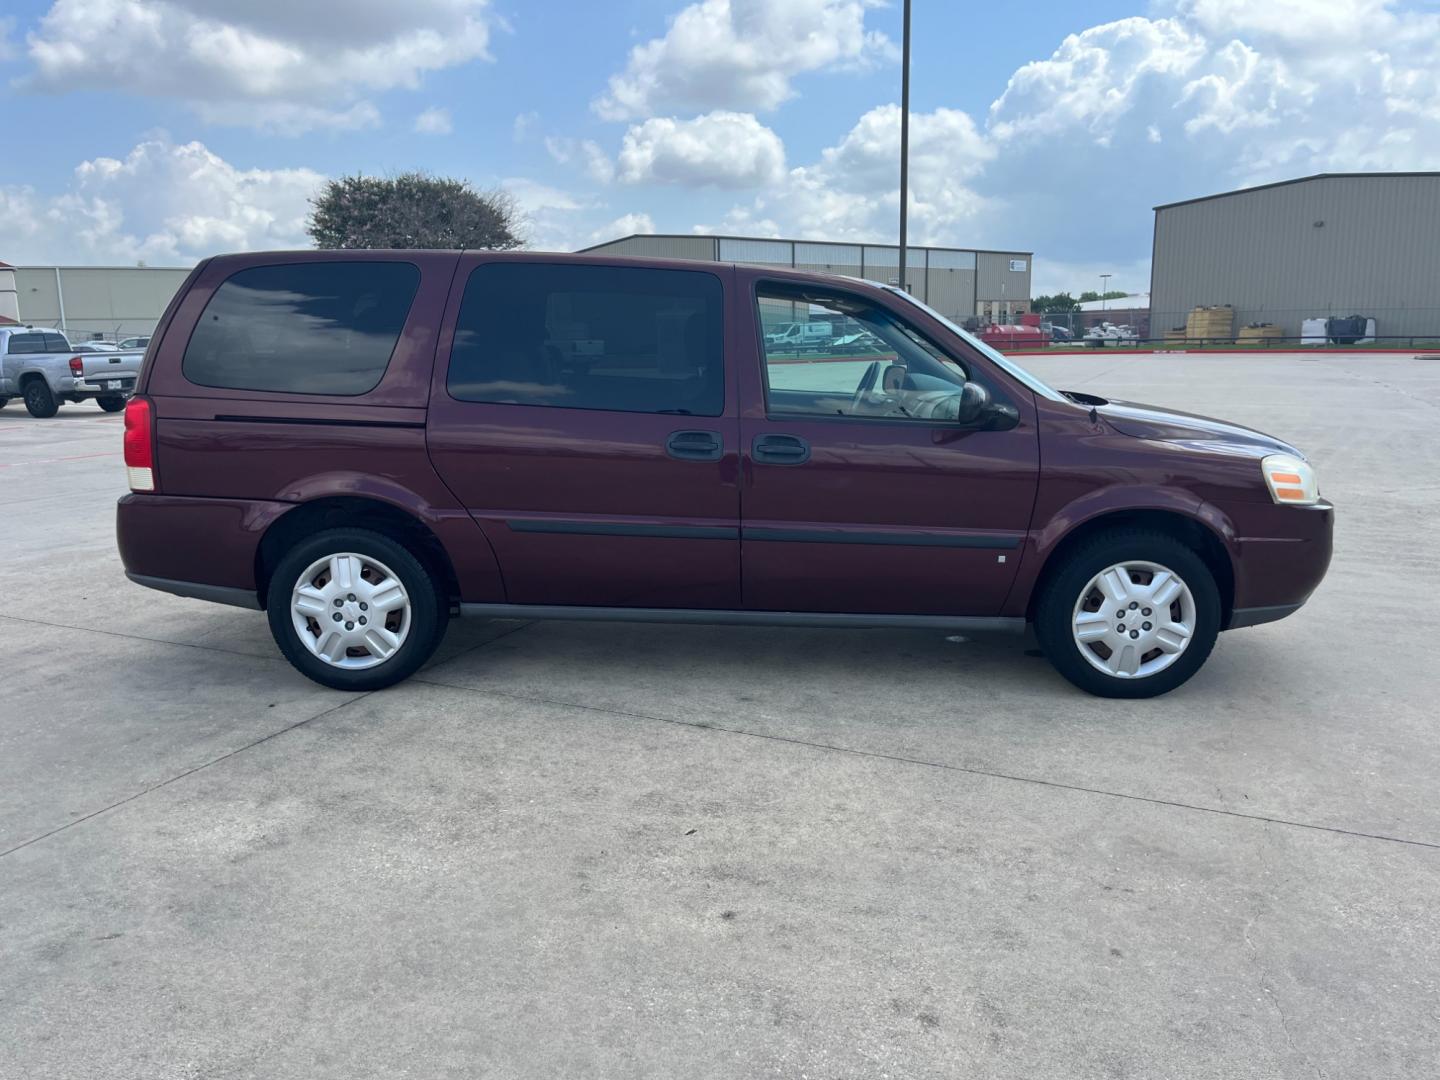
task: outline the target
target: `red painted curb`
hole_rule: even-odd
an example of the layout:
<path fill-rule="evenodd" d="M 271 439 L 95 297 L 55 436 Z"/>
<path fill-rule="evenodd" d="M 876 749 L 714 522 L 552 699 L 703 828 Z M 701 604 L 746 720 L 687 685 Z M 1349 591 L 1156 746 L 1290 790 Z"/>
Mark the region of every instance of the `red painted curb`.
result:
<path fill-rule="evenodd" d="M 1375 354 L 1440 355 L 1440 350 L 1417 348 L 1378 348 L 1346 349 L 1342 347 L 1295 349 L 1263 348 L 1257 349 L 1207 349 L 1203 350 L 1123 348 L 1095 348 L 1039 350 L 999 350 L 1007 356 L 1116 355 L 1158 356 L 1257 355 L 1287 355 L 1320 356 L 1338 354 Z"/>

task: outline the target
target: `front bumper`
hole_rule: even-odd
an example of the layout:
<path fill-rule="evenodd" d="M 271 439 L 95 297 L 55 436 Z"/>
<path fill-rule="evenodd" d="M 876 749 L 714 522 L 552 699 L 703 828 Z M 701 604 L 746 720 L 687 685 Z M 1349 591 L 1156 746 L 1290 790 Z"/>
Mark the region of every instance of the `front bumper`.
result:
<path fill-rule="evenodd" d="M 1237 530 L 1230 544 L 1234 574 L 1234 610 L 1226 629 L 1255 625 L 1286 617 L 1304 604 L 1324 578 L 1333 554 L 1334 506 L 1324 501 L 1314 507 L 1301 507 L 1252 504 L 1222 507 Z"/>

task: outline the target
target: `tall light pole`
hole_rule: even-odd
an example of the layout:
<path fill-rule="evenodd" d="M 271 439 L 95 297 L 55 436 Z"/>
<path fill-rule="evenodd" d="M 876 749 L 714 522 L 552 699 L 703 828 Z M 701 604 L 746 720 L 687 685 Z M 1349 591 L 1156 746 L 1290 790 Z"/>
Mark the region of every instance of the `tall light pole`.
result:
<path fill-rule="evenodd" d="M 1099 275 L 1102 280 L 1102 288 L 1101 292 L 1102 306 L 1102 313 L 1107 310 L 1107 306 L 1108 280 L 1114 275 L 1109 273 L 1103 273 Z"/>
<path fill-rule="evenodd" d="M 900 208 L 898 264 L 900 288 L 908 290 L 906 269 L 907 257 L 908 164 L 908 143 L 911 0 L 903 0 L 901 133 L 900 140 Z"/>

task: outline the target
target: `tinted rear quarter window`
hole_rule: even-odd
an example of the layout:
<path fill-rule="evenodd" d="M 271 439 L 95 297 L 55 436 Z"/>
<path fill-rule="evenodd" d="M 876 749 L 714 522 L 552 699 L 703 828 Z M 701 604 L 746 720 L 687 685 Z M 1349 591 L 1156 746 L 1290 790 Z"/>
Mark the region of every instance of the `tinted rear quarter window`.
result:
<path fill-rule="evenodd" d="M 706 272 L 641 268 L 504 262 L 481 265 L 468 278 L 456 327 L 446 385 L 454 398 L 480 402 L 602 410 L 719 416 L 723 410 L 723 291 L 718 277 Z"/>
<path fill-rule="evenodd" d="M 419 285 L 421 271 L 410 263 L 379 261 L 336 261 L 245 268 L 225 280 L 210 299 L 187 345 L 181 369 L 189 382 L 208 387 L 299 394 L 354 396 L 373 390 L 385 373 Z"/>
<path fill-rule="evenodd" d="M 71 349 L 65 337 L 58 334 L 47 334 L 43 336 L 43 349 L 47 352 L 65 352 Z"/>
<path fill-rule="evenodd" d="M 44 340 L 42 334 L 17 334 L 11 336 L 7 350 L 8 354 L 32 354 L 44 352 Z"/>

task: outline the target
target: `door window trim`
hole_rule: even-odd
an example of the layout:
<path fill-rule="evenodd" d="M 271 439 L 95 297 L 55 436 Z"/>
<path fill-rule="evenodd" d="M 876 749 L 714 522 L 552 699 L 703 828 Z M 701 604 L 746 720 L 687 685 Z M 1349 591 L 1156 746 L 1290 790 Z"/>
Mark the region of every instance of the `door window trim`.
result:
<path fill-rule="evenodd" d="M 909 429 L 926 427 L 950 431 L 966 431 L 974 429 L 953 421 L 885 416 L 841 415 L 795 412 L 776 412 L 771 409 L 768 357 L 765 350 L 764 329 L 759 307 L 760 292 L 766 285 L 789 290 L 805 289 L 806 284 L 783 279 L 757 277 L 752 280 L 751 307 L 760 369 L 765 419 L 786 422 L 812 422 L 850 424 L 891 424 Z M 1009 396 L 996 388 L 993 381 L 977 375 L 976 365 L 953 355 L 953 350 L 943 347 L 906 317 L 866 295 L 843 287 L 831 289 L 827 284 L 825 290 L 843 298 L 850 298 L 883 310 L 905 325 L 909 331 L 935 351 L 960 367 L 968 381 L 977 380 L 997 402 L 1009 403 Z"/>

